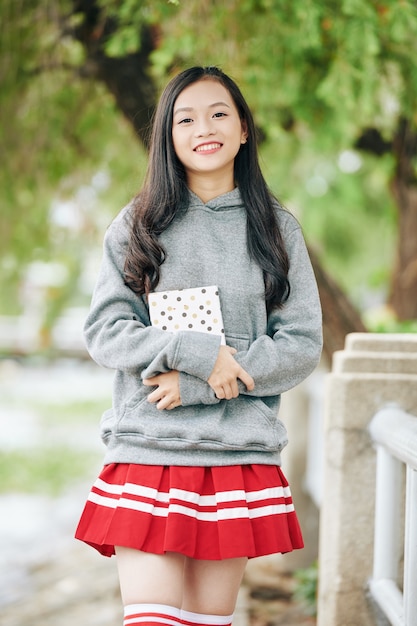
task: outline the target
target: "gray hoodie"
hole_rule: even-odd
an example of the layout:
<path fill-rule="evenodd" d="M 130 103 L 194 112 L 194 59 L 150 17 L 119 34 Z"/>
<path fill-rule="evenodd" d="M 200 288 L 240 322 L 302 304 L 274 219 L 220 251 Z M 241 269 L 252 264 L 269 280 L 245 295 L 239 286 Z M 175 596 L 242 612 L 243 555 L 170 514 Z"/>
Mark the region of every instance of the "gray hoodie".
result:
<path fill-rule="evenodd" d="M 299 224 L 289 212 L 277 207 L 278 218 L 290 261 L 290 296 L 281 309 L 274 309 L 267 317 L 262 270 L 248 255 L 246 240 L 246 211 L 237 188 L 205 204 L 191 192 L 188 210 L 176 218 L 160 237 L 167 253 L 157 290 L 161 291 L 213 285 L 218 285 L 227 344 L 237 349 L 235 358 L 254 379 L 256 387 L 250 392 L 240 382 L 240 396 L 230 400 L 218 400 L 207 381 L 216 362 L 221 336 L 187 330 L 173 333 L 151 326 L 145 297 L 139 297 L 124 284 L 123 270 L 128 234 L 128 206 L 122 211 L 106 231 L 102 264 L 85 327 L 86 344 L 93 359 L 102 366 L 116 370 L 113 394 L 113 406 L 104 413 L 101 422 L 102 437 L 107 446 L 105 463 L 117 462 L 168 465 L 189 465 L 212 466 L 256 463 L 280 465 L 280 451 L 287 443 L 286 428 L 277 416 L 281 394 L 298 384 L 309 375 L 318 363 L 322 346 L 322 318 L 317 286 Z M 173 369 L 180 371 L 181 406 L 171 410 L 160 410 L 146 400 L 152 388 L 143 385 L 142 380 Z"/>

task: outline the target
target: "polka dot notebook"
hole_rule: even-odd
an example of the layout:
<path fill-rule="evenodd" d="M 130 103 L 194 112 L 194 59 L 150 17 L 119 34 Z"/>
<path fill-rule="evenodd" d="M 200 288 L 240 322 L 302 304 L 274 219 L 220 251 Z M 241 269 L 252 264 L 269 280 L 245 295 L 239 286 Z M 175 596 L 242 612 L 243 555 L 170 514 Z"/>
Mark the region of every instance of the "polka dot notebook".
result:
<path fill-rule="evenodd" d="M 222 336 L 221 344 L 225 343 L 223 322 L 218 289 L 216 285 L 203 287 L 156 292 L 151 293 L 148 298 L 150 319 L 153 326 L 167 331 L 174 332 L 180 330 L 187 330 L 210 333 Z"/>

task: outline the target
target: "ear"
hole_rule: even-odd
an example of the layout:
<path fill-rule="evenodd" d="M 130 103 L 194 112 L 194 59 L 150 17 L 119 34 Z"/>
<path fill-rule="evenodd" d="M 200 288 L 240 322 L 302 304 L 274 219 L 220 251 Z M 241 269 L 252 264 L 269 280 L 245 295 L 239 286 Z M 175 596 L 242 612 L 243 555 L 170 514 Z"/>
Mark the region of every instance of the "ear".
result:
<path fill-rule="evenodd" d="M 246 120 L 242 120 L 241 123 L 242 130 L 241 135 L 241 144 L 245 144 L 247 141 L 248 136 L 247 125 Z"/>

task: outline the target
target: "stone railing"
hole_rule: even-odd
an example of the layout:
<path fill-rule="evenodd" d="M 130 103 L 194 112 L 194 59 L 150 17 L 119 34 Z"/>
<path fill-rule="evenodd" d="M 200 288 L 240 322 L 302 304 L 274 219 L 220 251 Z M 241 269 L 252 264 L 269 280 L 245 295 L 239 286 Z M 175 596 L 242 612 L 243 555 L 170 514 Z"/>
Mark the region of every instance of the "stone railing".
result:
<path fill-rule="evenodd" d="M 374 533 L 376 478 L 376 452 L 369 428 L 373 416 L 386 405 L 394 403 L 410 414 L 417 415 L 417 334 L 371 334 L 355 333 L 347 336 L 345 350 L 335 353 L 332 372 L 326 376 L 324 442 L 324 473 L 320 520 L 318 617 L 316 626 L 374 626 L 378 623 L 374 605 L 370 600 L 369 583 L 373 574 Z M 404 621 L 404 626 L 413 626 Z"/>

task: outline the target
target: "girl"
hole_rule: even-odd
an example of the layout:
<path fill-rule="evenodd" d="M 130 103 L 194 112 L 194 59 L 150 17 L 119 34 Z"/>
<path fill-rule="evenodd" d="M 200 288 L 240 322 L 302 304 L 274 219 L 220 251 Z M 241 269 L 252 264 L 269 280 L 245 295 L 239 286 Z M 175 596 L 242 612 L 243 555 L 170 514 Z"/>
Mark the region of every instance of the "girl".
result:
<path fill-rule="evenodd" d="M 300 383 L 317 365 L 321 351 L 321 312 L 315 279 L 298 222 L 272 197 L 259 168 L 253 117 L 239 89 L 231 79 L 216 67 L 194 67 L 179 74 L 166 86 L 155 115 L 147 176 L 142 191 L 117 217 L 106 232 L 102 265 L 85 328 L 86 343 L 93 358 L 101 365 L 115 370 L 113 406 L 101 418 L 102 437 L 107 446 L 104 469 L 91 491 L 75 535 L 105 555 L 116 554 L 126 625 L 147 624 L 230 625 L 247 558 L 301 548 L 303 544 L 288 484 L 280 468 L 280 452 L 287 442 L 285 427 L 277 416 L 281 393 Z M 155 293 L 191 289 L 201 293 L 207 285 L 218 289 L 225 336 L 208 332 L 189 315 L 191 329 L 167 332 L 156 320 L 151 324 L 149 303 Z M 161 311 L 171 317 L 174 307 Z"/>

